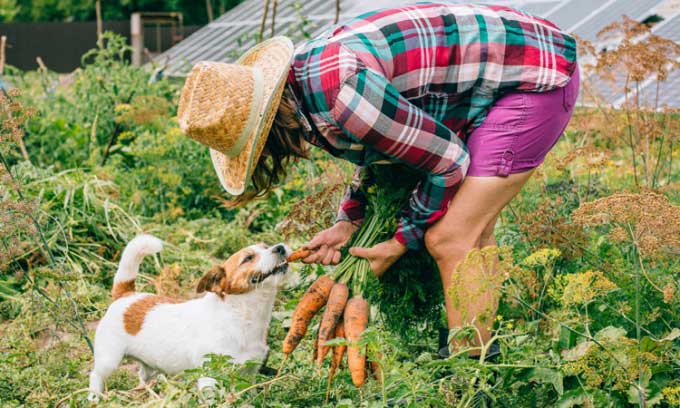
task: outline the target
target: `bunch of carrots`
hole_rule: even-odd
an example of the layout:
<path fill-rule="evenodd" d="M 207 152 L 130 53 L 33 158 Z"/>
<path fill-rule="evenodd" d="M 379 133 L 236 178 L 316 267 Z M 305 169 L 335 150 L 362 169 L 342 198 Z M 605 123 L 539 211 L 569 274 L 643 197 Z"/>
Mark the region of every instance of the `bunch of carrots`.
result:
<path fill-rule="evenodd" d="M 348 285 L 352 279 L 352 274 L 346 272 L 342 275 L 337 273 L 339 267 L 333 274 L 320 276 L 307 290 L 296 307 L 292 317 L 292 323 L 283 345 L 283 351 L 286 358 L 292 353 L 305 335 L 313 317 L 326 305 L 318 330 L 314 358 L 319 368 L 331 349 L 325 343 L 335 338 L 346 338 L 347 345 L 334 345 L 328 382 L 329 387 L 346 351 L 348 365 L 354 385 L 360 387 L 364 384 L 366 377 L 366 356 L 360 349 L 358 343 L 362 333 L 367 329 L 369 313 L 369 302 L 364 298 L 358 282 Z M 299 254 L 304 258 L 309 253 L 304 249 L 295 253 L 290 257 L 289 261 L 300 259 Z M 371 272 L 366 261 L 363 274 L 367 275 Z M 350 286 L 354 287 L 350 298 Z"/>
<path fill-rule="evenodd" d="M 354 385 L 359 388 L 365 383 L 367 376 L 367 359 L 364 351 L 360 349 L 359 341 L 368 324 L 369 316 L 369 304 L 364 295 L 368 283 L 371 279 L 375 279 L 367 260 L 347 254 L 333 271 L 318 278 L 307 290 L 296 307 L 292 317 L 292 324 L 283 344 L 284 360 L 292 353 L 305 335 L 314 316 L 325 306 L 319 327 L 315 350 L 315 360 L 319 369 L 330 348 L 326 342 L 335 338 L 345 337 L 346 345 L 334 345 L 328 383 L 328 389 L 346 351 L 348 365 Z M 398 221 L 397 216 L 400 208 L 408 197 L 408 190 L 400 191 L 396 197 L 392 190 L 390 197 L 383 197 L 383 191 L 374 187 L 368 204 L 372 206 L 361 227 L 352 238 L 350 246 L 371 247 L 393 233 Z M 290 262 L 306 258 L 311 252 L 303 247 L 288 258 Z M 377 379 L 381 379 L 380 366 L 372 361 L 369 368 Z"/>

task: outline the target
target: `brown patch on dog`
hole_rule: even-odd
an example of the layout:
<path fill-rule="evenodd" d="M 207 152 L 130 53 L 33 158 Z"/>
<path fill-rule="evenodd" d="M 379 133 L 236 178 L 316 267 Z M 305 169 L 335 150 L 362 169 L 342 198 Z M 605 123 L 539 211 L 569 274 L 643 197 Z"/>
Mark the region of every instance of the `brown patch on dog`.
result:
<path fill-rule="evenodd" d="M 125 281 L 114 283 L 112 290 L 112 300 L 116 300 L 122 297 L 127 296 L 135 292 L 135 280 L 128 280 L 130 281 Z"/>
<path fill-rule="evenodd" d="M 253 269 L 257 263 L 260 255 L 250 247 L 241 250 L 234 254 L 221 265 L 214 265 L 199 281 L 196 288 L 196 292 L 200 294 L 207 291 L 212 292 L 223 298 L 228 294 L 241 294 L 249 292 L 257 287 L 249 281 L 254 276 Z"/>
<path fill-rule="evenodd" d="M 223 298 L 226 295 L 228 288 L 227 278 L 225 269 L 219 265 L 214 265 L 199 281 L 196 288 L 196 293 L 200 294 L 207 291 L 212 292 Z"/>
<path fill-rule="evenodd" d="M 149 295 L 138 300 L 131 304 L 124 313 L 123 320 L 126 332 L 132 335 L 136 335 L 141 329 L 147 314 L 158 304 L 173 304 L 182 303 L 181 300 L 163 296 Z"/>

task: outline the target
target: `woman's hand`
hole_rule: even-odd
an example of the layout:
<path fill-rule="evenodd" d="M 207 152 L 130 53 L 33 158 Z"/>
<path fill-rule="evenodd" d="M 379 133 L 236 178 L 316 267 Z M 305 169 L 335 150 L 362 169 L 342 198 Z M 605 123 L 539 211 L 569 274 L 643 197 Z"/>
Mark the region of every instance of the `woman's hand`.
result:
<path fill-rule="evenodd" d="M 329 228 L 319 233 L 308 243 L 303 247 L 315 251 L 311 254 L 302 260 L 305 263 L 320 263 L 324 265 L 330 265 L 339 263 L 341 255 L 340 249 L 346 244 L 358 227 L 347 221 L 339 221 Z"/>
<path fill-rule="evenodd" d="M 358 257 L 364 258 L 368 261 L 373 272 L 378 278 L 404 254 L 407 252 L 407 247 L 398 242 L 395 238 L 388 240 L 378 244 L 370 248 L 352 247 L 349 251 L 351 255 Z"/>

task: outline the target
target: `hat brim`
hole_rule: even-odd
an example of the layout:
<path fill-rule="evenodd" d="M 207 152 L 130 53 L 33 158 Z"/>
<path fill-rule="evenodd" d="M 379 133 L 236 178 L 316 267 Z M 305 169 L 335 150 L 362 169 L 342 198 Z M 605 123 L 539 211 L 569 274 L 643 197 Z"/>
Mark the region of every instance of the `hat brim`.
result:
<path fill-rule="evenodd" d="M 292 60 L 294 49 L 293 43 L 287 37 L 279 36 L 264 41 L 250 49 L 238 59 L 235 63 L 258 68 L 262 73 L 264 84 L 264 95 L 262 105 L 254 131 L 248 137 L 243 149 L 238 155 L 231 157 L 213 149 L 209 149 L 212 163 L 222 186 L 231 195 L 241 195 L 245 190 L 253 169 L 260 157 L 279 105 Z"/>

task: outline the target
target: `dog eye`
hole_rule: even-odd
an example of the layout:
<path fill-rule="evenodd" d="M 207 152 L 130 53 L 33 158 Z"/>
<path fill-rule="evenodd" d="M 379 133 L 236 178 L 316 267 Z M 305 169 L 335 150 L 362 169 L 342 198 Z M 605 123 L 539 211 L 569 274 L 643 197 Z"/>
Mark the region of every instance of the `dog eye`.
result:
<path fill-rule="evenodd" d="M 249 255 L 248 255 L 243 259 L 242 264 L 244 264 L 253 260 L 255 255 L 251 254 Z"/>

